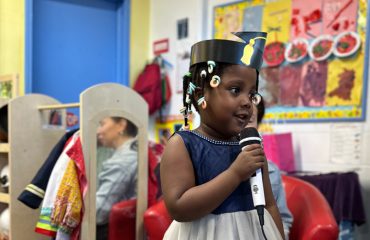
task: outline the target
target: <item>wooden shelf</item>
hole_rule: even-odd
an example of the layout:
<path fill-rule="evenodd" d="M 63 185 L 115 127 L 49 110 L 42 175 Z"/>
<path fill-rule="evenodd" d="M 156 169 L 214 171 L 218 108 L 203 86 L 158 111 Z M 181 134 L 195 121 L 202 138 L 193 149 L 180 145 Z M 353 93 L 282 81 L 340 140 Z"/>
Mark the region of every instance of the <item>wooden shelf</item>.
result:
<path fill-rule="evenodd" d="M 0 202 L 3 203 L 9 203 L 10 201 L 10 197 L 8 193 L 1 193 L 0 191 Z"/>
<path fill-rule="evenodd" d="M 9 144 L 7 143 L 0 143 L 0 153 L 8 153 L 9 151 Z"/>

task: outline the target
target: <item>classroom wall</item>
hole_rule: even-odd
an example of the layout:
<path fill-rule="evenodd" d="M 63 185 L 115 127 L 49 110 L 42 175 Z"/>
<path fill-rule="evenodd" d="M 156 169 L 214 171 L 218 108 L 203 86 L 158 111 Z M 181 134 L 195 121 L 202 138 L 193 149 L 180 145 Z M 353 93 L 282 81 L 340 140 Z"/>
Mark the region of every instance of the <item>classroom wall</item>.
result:
<path fill-rule="evenodd" d="M 1 0 L 0 3 L 0 75 L 11 74 L 19 74 L 19 82 L 20 94 L 23 95 L 24 93 L 24 25 L 24 6 L 25 0 Z"/>
<path fill-rule="evenodd" d="M 131 27 L 130 36 L 130 69 L 129 67 L 130 75 L 130 81 L 131 87 L 135 82 L 137 77 L 140 72 L 144 67 L 149 58 L 149 50 L 150 28 L 149 22 L 150 18 L 150 0 L 131 0 L 131 21 L 130 23 Z"/>
<path fill-rule="evenodd" d="M 367 100 L 367 121 L 363 122 L 352 122 L 344 123 L 350 126 L 359 127 L 362 131 L 361 155 L 358 163 L 348 162 L 340 163 L 333 163 L 331 160 L 331 153 L 333 145 L 331 141 L 335 128 L 343 123 L 324 123 L 276 124 L 272 125 L 275 132 L 292 132 L 295 158 L 298 170 L 320 172 L 343 171 L 355 171 L 359 174 L 360 180 L 363 190 L 363 199 L 365 203 L 370 201 L 370 158 L 370 116 L 370 98 L 368 95 Z M 176 55 L 180 50 L 175 48 L 179 46 L 183 46 L 176 41 L 176 21 L 184 17 L 188 17 L 190 23 L 189 30 L 190 34 L 188 42 L 193 43 L 199 40 L 212 37 L 212 13 L 214 6 L 232 2 L 236 0 L 207 0 L 199 1 L 195 0 L 189 1 L 152 0 L 151 13 L 151 41 L 163 38 L 170 38 L 170 52 L 162 56 L 174 65 L 174 69 L 169 72 L 173 91 L 174 93 L 176 78 L 175 80 L 176 64 Z M 366 208 L 368 223 L 360 227 L 356 228 L 356 239 L 367 239 L 370 234 L 370 206 L 365 204 Z M 178 114 L 178 111 L 182 105 L 182 94 L 174 94 L 164 113 L 167 114 Z M 152 116 L 150 129 L 153 131 L 154 127 L 154 121 Z M 189 47 L 189 44 L 184 44 Z M 367 89 L 368 94 L 370 89 Z"/>
<path fill-rule="evenodd" d="M 151 0 L 150 15 L 150 50 L 151 58 L 153 58 L 152 45 L 154 41 L 169 38 L 169 52 L 162 54 L 163 57 L 167 63 L 166 71 L 170 81 L 172 96 L 170 101 L 163 110 L 164 115 L 170 115 L 179 114 L 179 110 L 182 105 L 182 93 L 177 93 L 177 84 L 179 84 L 178 78 L 176 78 L 177 74 L 176 63 L 178 55 L 190 50 L 191 45 L 195 42 L 200 40 L 203 35 L 202 30 L 203 20 L 202 11 L 204 11 L 203 5 L 206 0 L 191 0 L 185 1 L 175 0 Z M 188 38 L 184 40 L 177 40 L 177 21 L 188 17 Z M 149 126 L 150 139 L 155 140 L 155 120 L 158 116 L 158 113 L 150 117 Z"/>

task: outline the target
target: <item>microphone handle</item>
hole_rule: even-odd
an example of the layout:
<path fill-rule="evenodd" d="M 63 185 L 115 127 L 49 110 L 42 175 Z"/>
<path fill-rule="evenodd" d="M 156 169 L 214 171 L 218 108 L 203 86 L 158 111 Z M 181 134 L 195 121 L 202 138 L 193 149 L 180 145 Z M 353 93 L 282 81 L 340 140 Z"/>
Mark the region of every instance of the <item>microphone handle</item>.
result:
<path fill-rule="evenodd" d="M 259 206 L 264 206 L 266 205 L 265 200 L 264 189 L 263 187 L 262 172 L 260 167 L 259 169 L 257 169 L 255 174 L 252 175 L 250 179 L 250 183 L 253 200 L 254 207 Z"/>

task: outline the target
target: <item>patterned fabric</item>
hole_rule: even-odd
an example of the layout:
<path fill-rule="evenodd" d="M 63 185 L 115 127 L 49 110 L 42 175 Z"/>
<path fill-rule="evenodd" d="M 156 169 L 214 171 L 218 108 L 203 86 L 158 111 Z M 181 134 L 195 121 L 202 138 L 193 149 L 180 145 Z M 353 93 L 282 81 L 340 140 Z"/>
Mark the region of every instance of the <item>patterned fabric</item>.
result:
<path fill-rule="evenodd" d="M 62 137 L 49 154 L 47 158 L 44 163 L 30 183 L 20 195 L 17 199 L 30 208 L 34 209 L 38 209 L 44 197 L 46 188 L 49 181 L 50 176 L 55 165 L 61 154 L 65 148 L 66 145 L 68 145 L 67 142 L 73 135 L 79 129 L 75 129 L 68 132 Z"/>
<path fill-rule="evenodd" d="M 58 190 L 54 205 L 54 209 L 51 214 L 52 225 L 58 226 L 58 231 L 60 230 L 64 232 L 69 234 L 78 226 L 81 219 L 82 201 L 78 177 L 74 161 L 70 160 L 67 167 Z"/>
<path fill-rule="evenodd" d="M 39 220 L 36 226 L 35 232 L 49 236 L 54 237 L 58 240 L 75 239 L 79 239 L 80 226 L 83 214 L 83 193 L 86 193 L 87 185 L 84 162 L 82 152 L 82 148 L 80 140 L 79 133 L 75 133 L 58 159 L 52 172 L 47 186 Z"/>
<path fill-rule="evenodd" d="M 83 197 L 86 195 L 87 189 L 87 179 L 86 175 L 84 159 L 81 141 L 81 137 L 77 138 L 75 143 L 74 146 L 67 151 L 67 155 L 74 161 L 76 168 L 78 179 Z"/>

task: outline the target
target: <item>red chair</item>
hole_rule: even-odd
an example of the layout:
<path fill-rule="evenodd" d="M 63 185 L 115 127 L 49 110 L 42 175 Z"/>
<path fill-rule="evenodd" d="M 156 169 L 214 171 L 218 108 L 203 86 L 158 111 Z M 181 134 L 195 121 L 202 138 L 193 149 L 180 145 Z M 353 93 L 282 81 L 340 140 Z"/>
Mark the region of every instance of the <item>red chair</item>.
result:
<path fill-rule="evenodd" d="M 287 176 L 283 176 L 283 182 L 286 193 L 288 206 L 293 215 L 294 219 L 290 234 L 290 239 L 295 240 L 319 240 L 323 239 L 328 240 L 336 240 L 338 237 L 338 226 L 330 208 L 325 198 L 317 188 L 306 182 L 296 178 Z M 172 221 L 162 200 L 148 209 L 144 215 L 144 225 L 149 240 L 162 240 L 165 232 Z"/>
<path fill-rule="evenodd" d="M 290 239 L 307 240 L 323 239 L 328 240 L 335 240 L 338 238 L 339 230 L 331 209 L 323 194 L 315 187 L 311 184 L 305 181 L 292 177 L 286 176 L 282 176 L 283 183 L 286 195 L 288 207 L 292 214 L 294 219 L 290 234 Z"/>
<path fill-rule="evenodd" d="M 172 220 L 167 210 L 163 200 L 162 200 L 157 203 L 151 207 L 146 210 L 144 214 L 144 227 L 146 231 L 148 240 L 162 240 L 165 233 L 165 232 L 169 226 L 171 224 Z"/>
<path fill-rule="evenodd" d="M 110 213 L 109 224 L 109 230 L 108 232 L 109 236 L 109 240 L 135 240 L 136 210 L 136 198 L 131 200 L 123 201 L 118 203 L 113 206 Z"/>

